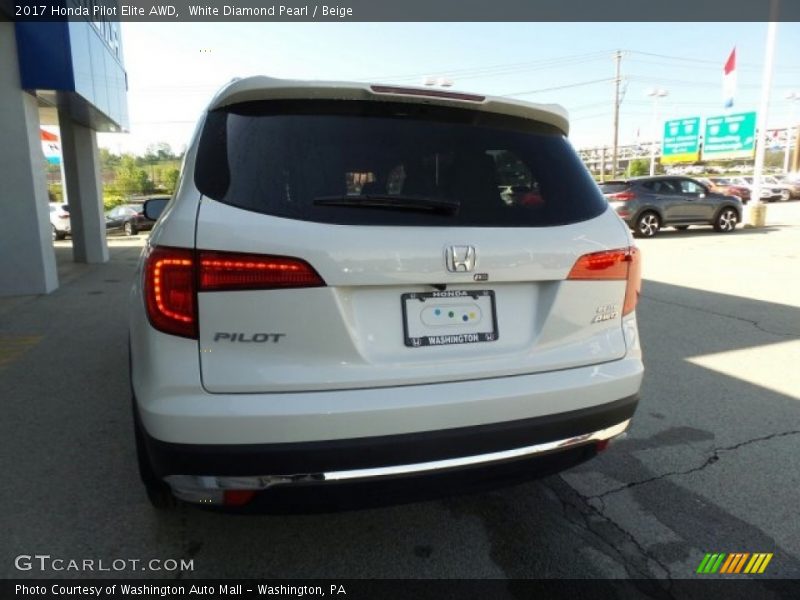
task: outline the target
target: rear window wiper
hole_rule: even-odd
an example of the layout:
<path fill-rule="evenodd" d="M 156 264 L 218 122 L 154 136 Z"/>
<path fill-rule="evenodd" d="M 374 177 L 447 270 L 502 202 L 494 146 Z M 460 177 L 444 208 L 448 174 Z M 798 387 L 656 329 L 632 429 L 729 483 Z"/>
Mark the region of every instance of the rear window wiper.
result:
<path fill-rule="evenodd" d="M 337 196 L 322 196 L 314 199 L 313 204 L 319 206 L 335 206 L 373 208 L 396 210 L 407 210 L 448 214 L 456 214 L 461 206 L 458 201 L 420 196 L 385 194 L 365 194 L 367 195 Z"/>

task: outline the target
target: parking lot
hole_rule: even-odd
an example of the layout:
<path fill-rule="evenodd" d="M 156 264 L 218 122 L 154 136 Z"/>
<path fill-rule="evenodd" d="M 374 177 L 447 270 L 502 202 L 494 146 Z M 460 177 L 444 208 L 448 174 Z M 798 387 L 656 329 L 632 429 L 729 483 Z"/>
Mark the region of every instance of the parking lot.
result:
<path fill-rule="evenodd" d="M 110 239 L 111 262 L 97 267 L 71 263 L 69 241 L 56 243 L 63 285 L 52 295 L 0 300 L 0 394 L 4 407 L 0 428 L 5 450 L 0 461 L 7 483 L 2 490 L 0 569 L 4 577 L 85 576 L 75 572 L 20 572 L 13 564 L 19 554 L 45 554 L 66 559 L 193 559 L 194 571 L 166 573 L 123 571 L 116 576 L 337 578 L 341 577 L 434 578 L 634 577 L 659 579 L 666 589 L 671 578 L 691 578 L 706 552 L 769 552 L 775 555 L 762 578 L 800 578 L 800 520 L 796 519 L 800 443 L 800 202 L 769 205 L 766 228 L 721 235 L 700 227 L 684 232 L 666 229 L 656 238 L 641 241 L 645 282 L 638 312 L 647 370 L 638 410 L 628 437 L 595 460 L 560 475 L 496 491 L 391 507 L 312 515 L 225 515 L 185 506 L 171 514 L 158 514 L 148 505 L 136 474 L 127 373 L 126 310 L 130 280 L 144 237 Z"/>

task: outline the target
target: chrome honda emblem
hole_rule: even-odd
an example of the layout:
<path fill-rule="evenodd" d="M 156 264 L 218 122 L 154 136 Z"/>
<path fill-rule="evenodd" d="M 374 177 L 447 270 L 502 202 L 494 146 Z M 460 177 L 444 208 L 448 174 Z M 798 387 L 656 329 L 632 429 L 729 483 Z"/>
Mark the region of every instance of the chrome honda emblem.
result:
<path fill-rule="evenodd" d="M 450 246 L 446 249 L 445 256 L 445 261 L 448 272 L 471 272 L 475 268 L 476 254 L 474 246 Z"/>

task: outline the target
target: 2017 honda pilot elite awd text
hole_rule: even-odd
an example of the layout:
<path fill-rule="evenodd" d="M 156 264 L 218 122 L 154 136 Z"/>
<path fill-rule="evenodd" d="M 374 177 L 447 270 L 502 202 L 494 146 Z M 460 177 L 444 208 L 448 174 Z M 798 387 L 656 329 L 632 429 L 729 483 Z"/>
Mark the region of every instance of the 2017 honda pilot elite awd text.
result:
<path fill-rule="evenodd" d="M 134 414 L 141 475 L 154 505 L 166 505 L 174 499 L 215 504 L 243 504 L 259 491 L 402 478 L 429 481 L 431 477 L 484 473 L 513 464 L 561 468 L 589 458 L 625 431 L 634 412 L 643 372 L 634 308 L 640 285 L 639 257 L 627 227 L 611 209 L 566 139 L 569 124 L 562 108 L 439 90 L 342 83 L 301 82 L 258 77 L 233 81 L 214 97 L 188 148 L 178 189 L 152 232 L 132 294 L 130 334 Z"/>

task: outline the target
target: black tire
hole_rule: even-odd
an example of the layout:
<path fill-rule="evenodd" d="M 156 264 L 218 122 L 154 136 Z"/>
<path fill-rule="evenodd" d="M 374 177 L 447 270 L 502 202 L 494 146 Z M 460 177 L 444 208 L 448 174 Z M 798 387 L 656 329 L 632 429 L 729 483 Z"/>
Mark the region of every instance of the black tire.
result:
<path fill-rule="evenodd" d="M 687 225 L 681 225 L 677 226 L 674 226 L 675 229 L 679 231 L 684 231 L 688 229 L 690 227 Z"/>
<path fill-rule="evenodd" d="M 723 233 L 729 233 L 735 230 L 736 225 L 738 222 L 738 214 L 736 210 L 730 207 L 724 207 L 718 214 L 714 222 L 714 227 L 715 231 Z"/>
<path fill-rule="evenodd" d="M 649 211 L 644 211 L 636 220 L 634 230 L 634 237 L 650 238 L 655 236 L 660 229 L 661 223 L 659 216 L 655 212 Z"/>
<path fill-rule="evenodd" d="M 146 494 L 150 503 L 155 509 L 162 510 L 171 510 L 178 506 L 178 502 L 168 485 L 158 478 L 155 474 L 144 446 L 143 435 L 140 422 L 136 413 L 135 400 L 134 401 L 134 428 L 137 459 L 140 477 L 145 488 Z"/>
<path fill-rule="evenodd" d="M 132 236 L 138 234 L 137 229 L 135 225 L 130 221 L 126 221 L 123 228 L 126 236 Z"/>
<path fill-rule="evenodd" d="M 64 232 L 60 232 L 55 228 L 56 227 L 51 225 L 53 241 L 54 240 L 60 241 L 66 239 L 66 233 Z"/>

